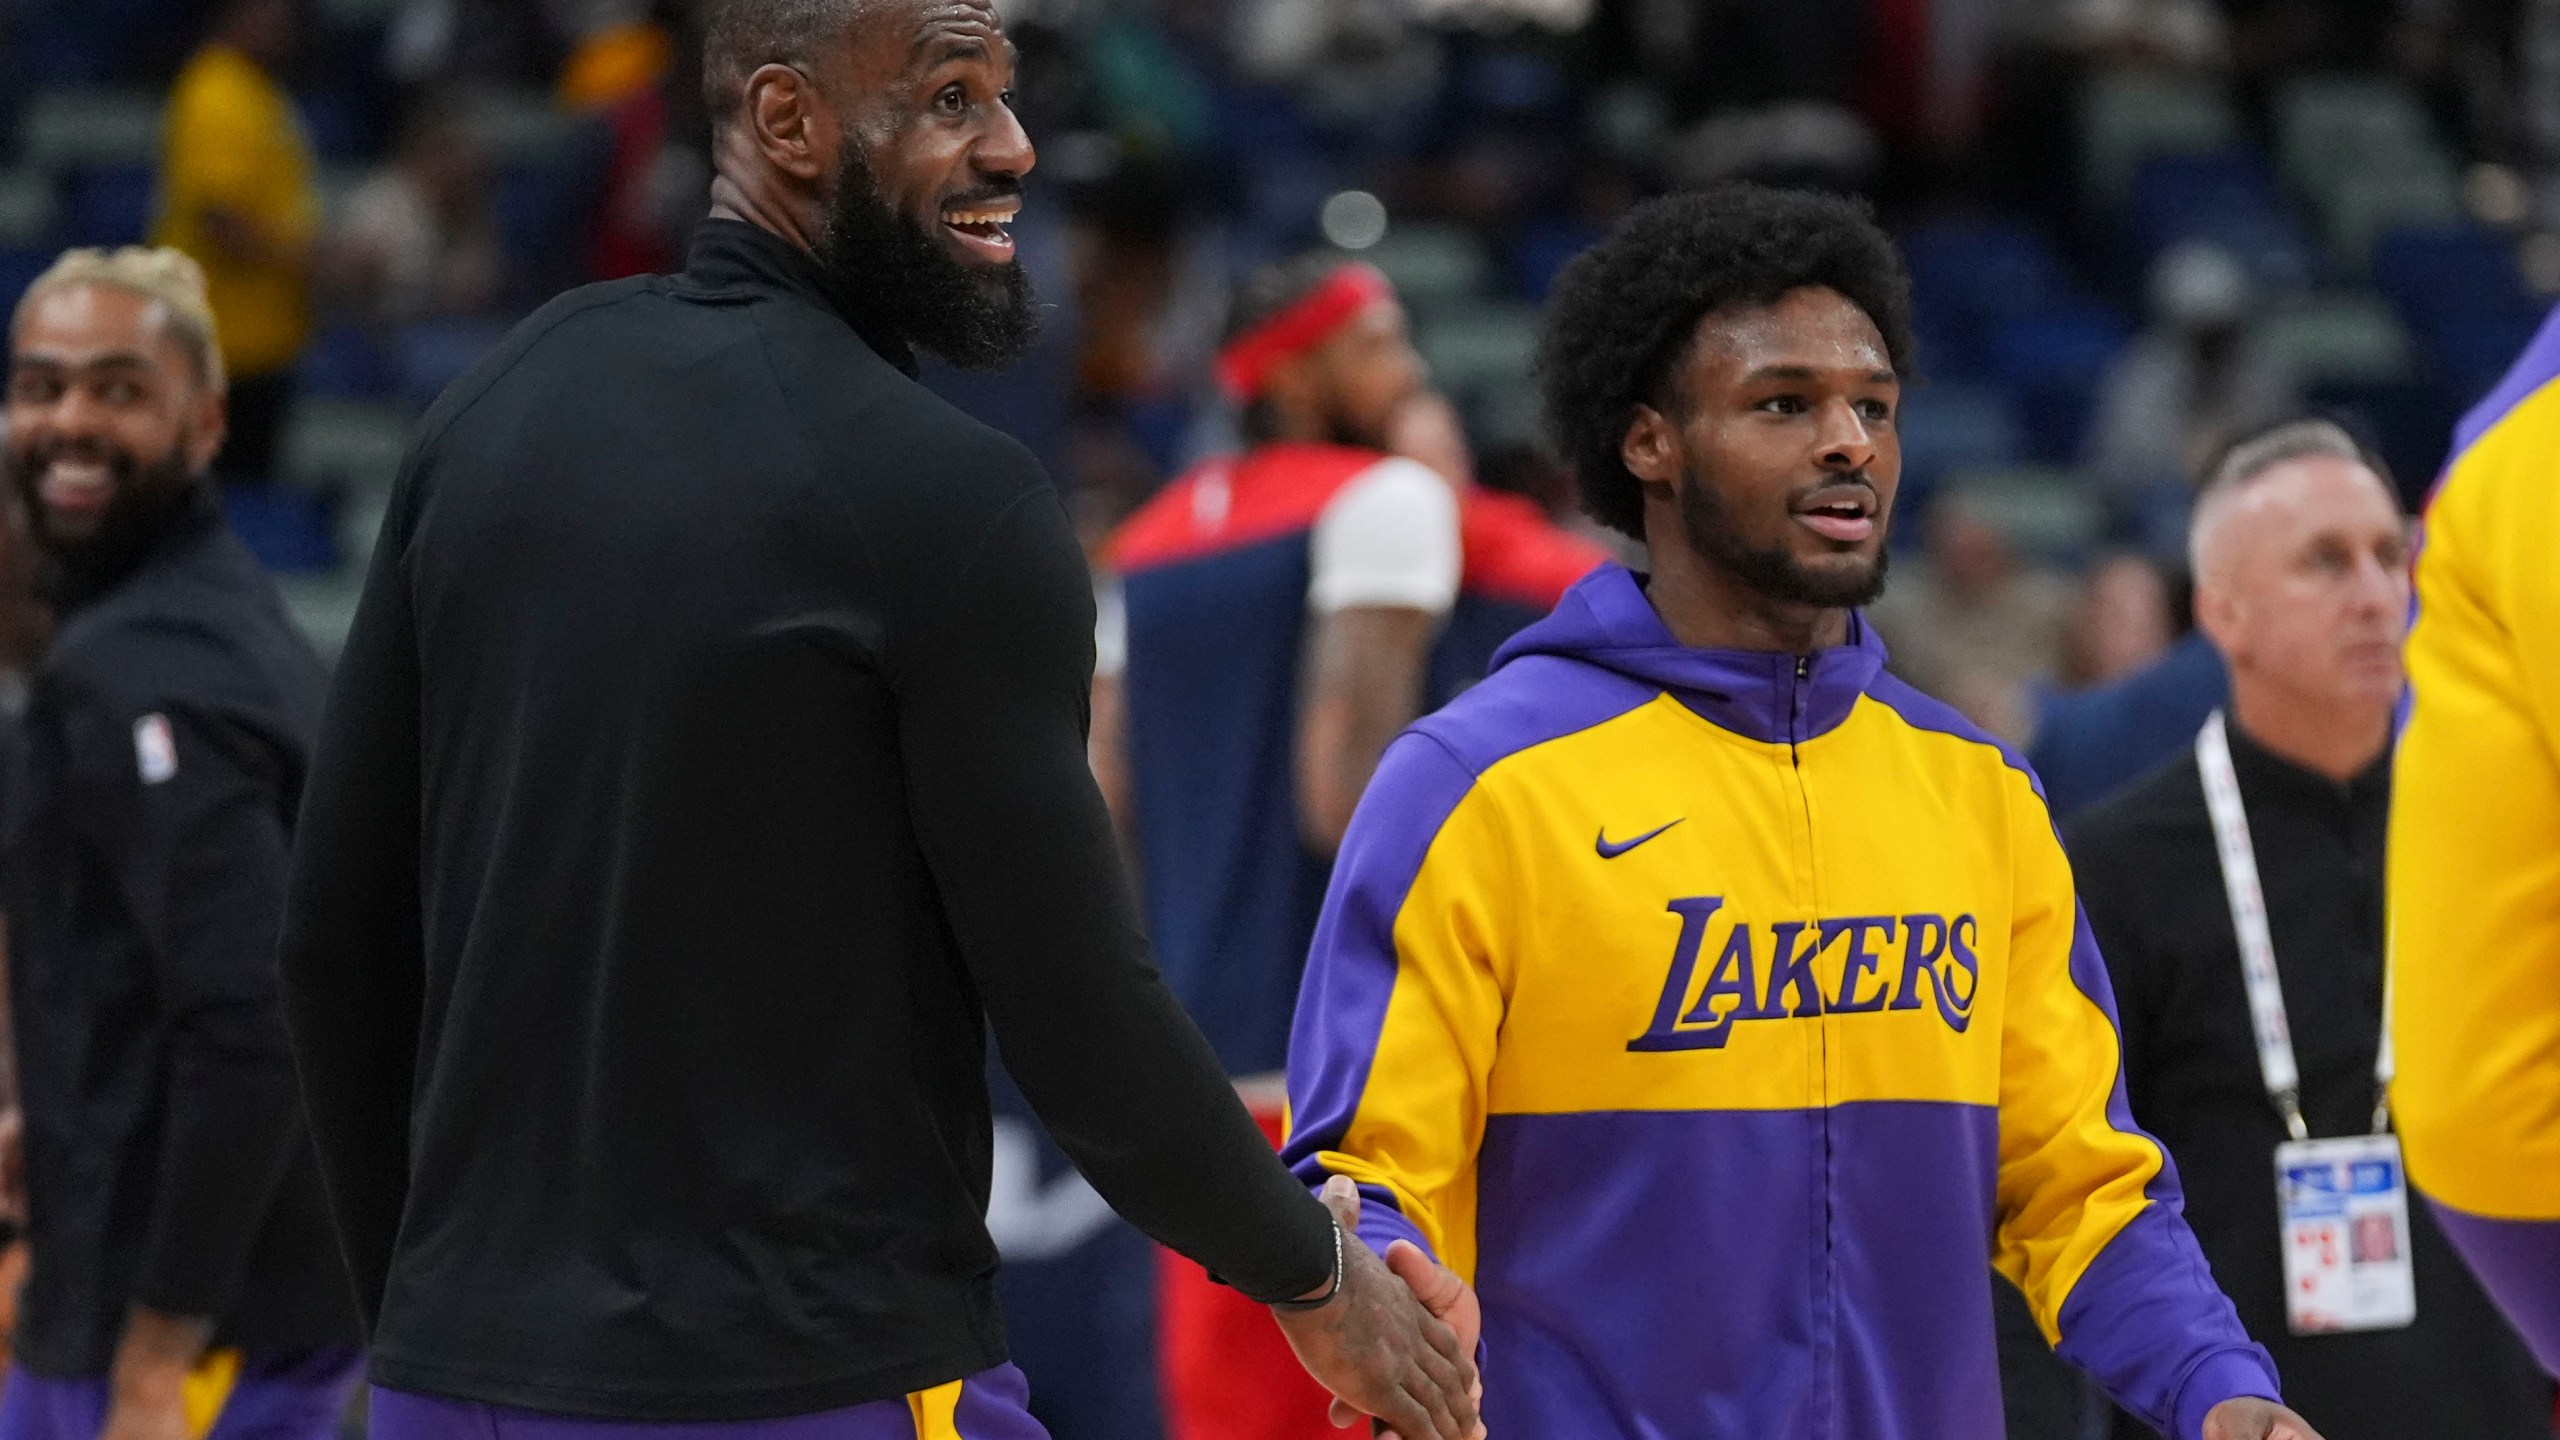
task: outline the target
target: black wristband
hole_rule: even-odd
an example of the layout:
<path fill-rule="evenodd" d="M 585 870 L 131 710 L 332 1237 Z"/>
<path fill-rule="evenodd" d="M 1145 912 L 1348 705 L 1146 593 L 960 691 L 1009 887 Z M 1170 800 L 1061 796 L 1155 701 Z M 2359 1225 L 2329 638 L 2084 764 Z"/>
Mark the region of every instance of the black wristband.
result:
<path fill-rule="evenodd" d="M 1287 1299 L 1271 1302 L 1271 1309 L 1284 1313 L 1303 1313 L 1324 1307 L 1339 1296 L 1346 1273 L 1346 1242 L 1342 1226 L 1338 1220 L 1332 1220 L 1332 1225 L 1335 1249 L 1332 1282 L 1321 1295 L 1298 1299 Z"/>

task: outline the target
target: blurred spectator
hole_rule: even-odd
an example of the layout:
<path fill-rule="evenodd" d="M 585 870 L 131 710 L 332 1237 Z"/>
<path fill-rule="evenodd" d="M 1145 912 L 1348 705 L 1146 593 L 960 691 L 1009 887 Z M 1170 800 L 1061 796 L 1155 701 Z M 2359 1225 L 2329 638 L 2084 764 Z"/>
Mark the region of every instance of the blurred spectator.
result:
<path fill-rule="evenodd" d="M 2247 322 L 2257 307 L 2256 285 L 2241 262 L 2222 247 L 2198 240 L 2172 247 L 2153 265 L 2148 284 L 2152 323 L 2113 363 L 2101 385 L 2084 456 L 2085 466 L 2118 504 L 2136 516 L 2137 527 L 2158 554 L 2171 554 L 2182 543 L 2189 479 L 2236 434 L 2263 425 L 2301 405 L 2293 378 L 2248 337 Z"/>
<path fill-rule="evenodd" d="M 1118 633 L 1104 632 L 1094 715 L 1121 728 L 1093 732 L 1099 778 L 1128 777 L 1113 806 L 1135 832 L 1148 922 L 1167 984 L 1197 1022 L 1276 1144 L 1283 1114 L 1278 1084 L 1299 982 L 1335 850 L 1382 751 L 1422 710 L 1433 640 L 1462 587 L 1461 511 L 1447 477 L 1387 447 L 1420 434 L 1442 464 L 1459 464 L 1445 416 L 1415 415 L 1423 373 L 1397 294 L 1377 270 L 1319 253 L 1260 269 L 1240 287 L 1217 366 L 1222 387 L 1243 410 L 1248 452 L 1207 461 L 1170 484 L 1115 532 L 1105 551 L 1122 582 Z M 1168 1251 L 1159 1317 L 1166 1430 L 1176 1440 L 1295 1440 L 1327 1434 L 1326 1404 L 1265 1314 Z"/>
<path fill-rule="evenodd" d="M 184 251 L 203 267 L 230 378 L 229 430 L 216 470 L 228 480 L 261 482 L 271 477 L 295 389 L 294 364 L 310 333 L 309 277 L 321 206 L 312 179 L 312 157 L 291 99 L 278 79 L 296 49 L 297 21 L 293 0 L 221 0 L 208 38 L 176 79 L 166 111 L 159 215 L 154 242 Z"/>
<path fill-rule="evenodd" d="M 596 280 L 673 270 L 689 225 L 676 224 L 669 208 L 681 198 L 688 220 L 700 211 L 709 170 L 669 146 L 675 107 L 670 93 L 677 49 L 674 32 L 655 18 L 650 0 L 560 0 L 556 7 L 568 22 L 573 44 L 554 92 L 563 108 L 598 119 L 608 136 L 609 150 L 595 217 L 589 273 Z"/>
<path fill-rule="evenodd" d="M 136 248 L 72 251 L 36 280 L 11 321 L 6 481 L 25 513 L 63 623 L 36 671 L 6 795 L 5 888 L 32 1265 L 7 1391 L 7 1432 L 17 1440 L 186 1435 L 200 1397 L 220 1407 L 227 1434 L 317 1440 L 329 1435 L 363 1364 L 353 1297 L 332 1237 L 279 1009 L 275 949 L 295 812 L 327 681 L 322 662 L 288 620 L 273 583 L 226 525 L 209 473 L 223 425 L 223 372 L 201 269 L 180 253 Z"/>
<path fill-rule="evenodd" d="M 2073 599 L 2068 581 L 2048 571 L 2019 563 L 2001 530 L 1969 498 L 1957 492 L 1933 505 L 1924 524 L 1924 551 L 1911 573 L 1898 578 L 1869 614 L 1890 649 L 1894 672 L 1916 687 L 1947 702 L 1993 733 L 2021 743 L 2031 728 L 2030 687 L 2056 672 Z"/>
<path fill-rule="evenodd" d="M 362 319 L 383 325 L 487 312 L 502 293 L 506 267 L 494 218 L 488 164 L 448 105 L 432 104 L 411 115 L 393 163 L 367 181 L 350 198 L 328 251 L 329 289 Z"/>
<path fill-rule="evenodd" d="M 2208 0 L 2070 0 L 2059 8 L 2071 44 L 2089 54 L 2107 59 L 2174 68 L 2205 68 L 2227 60 L 2231 43 L 2229 22 L 2223 8 Z"/>
<path fill-rule="evenodd" d="M 2059 673 L 2060 684 L 2075 689 L 2113 681 L 2147 666 L 2165 652 L 2175 637 L 2169 589 L 2155 564 L 2137 554 L 2115 554 L 2091 569 L 2067 633 Z"/>
<path fill-rule="evenodd" d="M 2170 1150 L 2199 1244 L 2251 1334 L 2276 1357 L 2289 1401 L 2316 1419 L 2330 1440 L 2392 1440 L 2424 1433 L 2527 1440 L 2551 1435 L 2552 1389 L 2421 1206 L 2410 1205 L 2406 1238 L 2418 1299 L 2414 1322 L 2309 1335 L 2290 1325 L 2283 1228 L 2268 1165 L 2284 1139 L 2377 1134 L 2382 1126 L 2383 864 L 2395 708 L 2404 689 L 2399 649 L 2410 609 L 2409 544 L 2394 490 L 2345 432 L 2325 421 L 2290 423 L 2233 450 L 2200 498 L 2194 531 L 2197 621 L 2230 666 L 2233 703 L 2201 741 L 2066 830 L 2088 920 L 2113 982 L 2122 1031 L 2125 1092 L 2136 1121 Z M 2261 894 L 2298 1086 L 2272 1096 L 2262 1068 L 2227 890 Z M 2255 870 L 2232 874 L 2220 860 L 2203 775 L 2211 764 L 2232 778 Z M 2118 1419 L 2118 1437 L 2150 1433 L 2129 1418 Z"/>
<path fill-rule="evenodd" d="M 2201 634 L 2189 633 L 2148 666 L 2113 683 L 2088 690 L 2048 694 L 2039 709 L 2028 754 L 2057 824 L 2153 769 L 2191 741 L 2199 725 L 2227 695 L 2227 678 L 2220 656 Z"/>

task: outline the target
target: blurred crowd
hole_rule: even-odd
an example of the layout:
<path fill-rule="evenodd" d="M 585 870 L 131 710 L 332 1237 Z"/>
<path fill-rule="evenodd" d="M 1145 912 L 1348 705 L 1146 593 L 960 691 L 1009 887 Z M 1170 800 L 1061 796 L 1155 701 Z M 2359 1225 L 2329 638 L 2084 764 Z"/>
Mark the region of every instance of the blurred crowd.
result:
<path fill-rule="evenodd" d="M 2185 541 L 2193 485 L 2230 438 L 2304 410 L 2332 415 L 2384 462 L 2411 507 L 2441 469 L 2455 417 L 2490 388 L 2560 289 L 2560 6 L 2528 0 L 1186 0 L 1011 0 L 1002 7 L 1022 57 L 1017 107 L 1042 153 L 1017 235 L 1048 309 L 1033 357 L 997 376 L 929 369 L 927 382 L 1039 454 L 1094 542 L 1192 461 L 1238 447 L 1237 417 L 1209 380 L 1235 282 L 1253 267 L 1321 244 L 1363 257 L 1396 285 L 1449 424 L 1401 448 L 1614 544 L 1572 514 L 1572 479 L 1541 443 L 1530 371 L 1540 303 L 1561 268 L 1639 197 L 1736 177 L 1860 192 L 1903 240 L 1914 282 L 1924 382 L 1907 393 L 1893 585 L 1873 615 L 1903 676 L 2031 753 L 2063 813 L 2183 746 L 2224 691 L 2219 659 L 2192 632 Z M 408 424 L 522 316 L 569 285 L 678 267 L 710 176 L 692 0 L 0 0 L 0 303 L 70 245 L 170 243 L 204 264 L 231 380 L 232 430 L 220 464 L 233 518 L 325 651 L 342 635 Z"/>
<path fill-rule="evenodd" d="M 1810 0 L 1777 8 L 1738 0 L 1017 0 L 1005 8 L 1024 57 L 1018 106 L 1043 149 L 1023 246 L 1051 308 L 1040 352 L 1007 376 L 935 376 L 946 393 L 1034 446 L 1097 535 L 1187 462 L 1234 444 L 1233 419 L 1204 378 L 1233 281 L 1253 265 L 1321 242 L 1363 254 L 1397 283 L 1480 482 L 1569 510 L 1563 476 L 1540 448 L 1528 369 L 1537 305 L 1560 266 L 1641 195 L 1735 176 L 1863 191 L 1905 240 L 1919 295 L 1926 384 L 1908 402 L 1899 584 L 1878 616 L 1908 677 L 2021 744 L 2050 728 L 2058 699 L 2143 669 L 2186 629 L 2180 540 L 2190 479 L 2225 434 L 2307 406 L 2341 415 L 2390 461 L 2407 496 L 2431 482 L 2452 417 L 2487 386 L 2560 282 L 2550 118 L 2533 109 L 2538 7 L 2425 0 Z M 98 0 L 72 7 L 22 0 L 0 13 L 0 290 L 12 295 L 63 244 L 162 239 L 207 264 L 234 382 L 234 521 L 279 572 L 325 647 L 342 624 L 403 425 L 528 309 L 571 283 L 676 267 L 710 173 L 688 0 Z"/>

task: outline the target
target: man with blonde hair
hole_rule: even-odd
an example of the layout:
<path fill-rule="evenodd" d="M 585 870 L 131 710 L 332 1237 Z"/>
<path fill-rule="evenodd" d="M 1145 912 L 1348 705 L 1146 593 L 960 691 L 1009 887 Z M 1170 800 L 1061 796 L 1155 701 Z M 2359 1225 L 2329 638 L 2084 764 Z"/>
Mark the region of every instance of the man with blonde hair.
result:
<path fill-rule="evenodd" d="M 5 465 L 10 497 L 24 506 L 58 619 L 51 648 L 35 669 L 16 767 L 0 791 L 0 903 L 7 913 L 32 1264 L 0 1411 L 0 1440 L 159 1440 L 317 1437 L 330 1433 L 358 1364 L 352 1297 L 335 1253 L 281 1018 L 274 963 L 288 847 L 324 686 L 323 668 L 247 550 L 228 532 L 207 473 L 226 432 L 224 367 L 201 268 L 173 249 L 73 250 L 36 281 L 11 318 Z"/>

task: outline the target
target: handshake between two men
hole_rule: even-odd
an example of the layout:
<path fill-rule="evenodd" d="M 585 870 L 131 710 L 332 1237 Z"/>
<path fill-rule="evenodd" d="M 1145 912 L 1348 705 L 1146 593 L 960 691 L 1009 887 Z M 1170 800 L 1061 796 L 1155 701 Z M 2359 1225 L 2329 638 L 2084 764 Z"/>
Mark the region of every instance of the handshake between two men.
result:
<path fill-rule="evenodd" d="M 1344 1429 L 1372 1416 L 1384 1431 L 1411 1440 L 1478 1440 L 1487 1434 L 1478 1412 L 1483 1386 L 1473 1358 L 1483 1325 L 1476 1294 L 1451 1270 L 1408 1241 L 1396 1240 L 1382 1258 L 1357 1237 L 1362 1198 L 1353 1181 L 1336 1175 L 1320 1192 L 1343 1241 L 1341 1270 L 1326 1303 L 1304 1311 L 1275 1306 L 1274 1317 L 1302 1364 L 1332 1394 L 1331 1419 Z"/>

